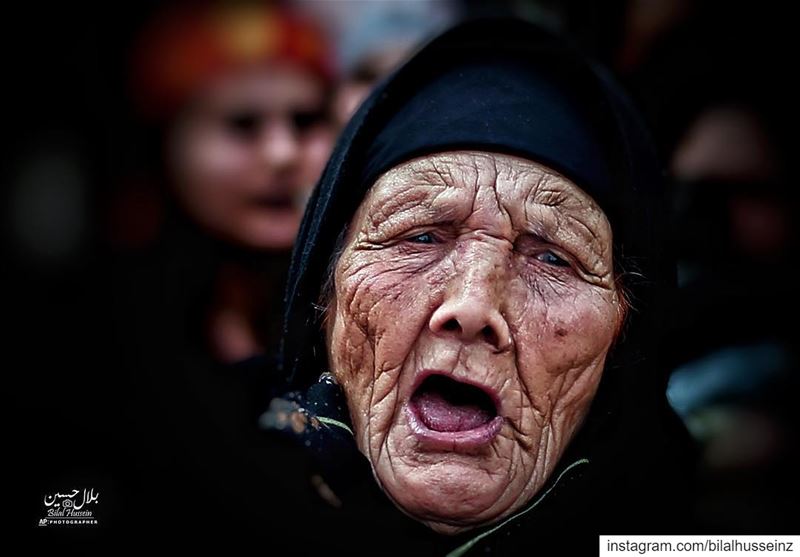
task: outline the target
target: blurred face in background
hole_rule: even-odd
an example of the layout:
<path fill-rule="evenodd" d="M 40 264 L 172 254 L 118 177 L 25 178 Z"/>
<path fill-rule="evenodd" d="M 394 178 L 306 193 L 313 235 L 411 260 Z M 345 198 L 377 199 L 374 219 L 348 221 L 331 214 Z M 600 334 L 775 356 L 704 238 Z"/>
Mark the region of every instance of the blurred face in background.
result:
<path fill-rule="evenodd" d="M 291 248 L 298 229 L 307 197 L 323 168 L 332 147 L 333 133 L 327 121 L 327 100 L 324 85 L 312 74 L 292 65 L 271 65 L 224 75 L 204 87 L 176 119 L 167 136 L 167 159 L 175 193 L 181 205 L 191 218 L 214 236 L 243 247 L 255 250 L 281 251 Z"/>

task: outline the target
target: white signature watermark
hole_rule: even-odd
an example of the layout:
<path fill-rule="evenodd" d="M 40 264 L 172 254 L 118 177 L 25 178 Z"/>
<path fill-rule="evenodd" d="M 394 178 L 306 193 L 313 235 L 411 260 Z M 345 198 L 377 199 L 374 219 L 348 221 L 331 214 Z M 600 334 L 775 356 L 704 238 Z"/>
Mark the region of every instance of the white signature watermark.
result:
<path fill-rule="evenodd" d="M 95 510 L 100 494 L 92 488 L 82 490 L 74 489 L 65 493 L 58 492 L 45 495 L 43 500 L 45 516 L 39 519 L 38 526 L 61 525 L 98 525 Z"/>

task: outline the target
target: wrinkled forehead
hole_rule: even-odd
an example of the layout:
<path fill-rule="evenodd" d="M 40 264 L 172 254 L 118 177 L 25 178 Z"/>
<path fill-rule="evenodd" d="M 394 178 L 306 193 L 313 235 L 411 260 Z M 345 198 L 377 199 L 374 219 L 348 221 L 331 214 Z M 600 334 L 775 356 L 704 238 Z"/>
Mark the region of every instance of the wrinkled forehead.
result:
<path fill-rule="evenodd" d="M 478 151 L 455 151 L 419 157 L 396 166 L 382 175 L 368 192 L 359 209 L 354 222 L 379 224 L 384 221 L 420 213 L 433 212 L 441 219 L 448 217 L 448 210 L 453 218 L 466 217 L 465 210 L 473 213 L 495 209 L 512 221 L 515 227 L 527 228 L 536 225 L 536 216 L 543 212 L 562 216 L 565 222 L 576 221 L 595 237 L 607 235 L 610 242 L 610 225 L 605 214 L 591 196 L 569 179 L 544 165 L 531 160 L 511 155 Z"/>

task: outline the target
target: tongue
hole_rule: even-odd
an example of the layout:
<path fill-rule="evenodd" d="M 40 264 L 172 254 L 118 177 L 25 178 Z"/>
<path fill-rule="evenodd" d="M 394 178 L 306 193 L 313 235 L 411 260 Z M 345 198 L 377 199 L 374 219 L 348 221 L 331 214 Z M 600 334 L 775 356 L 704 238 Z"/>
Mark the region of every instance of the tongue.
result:
<path fill-rule="evenodd" d="M 474 429 L 490 421 L 493 416 L 485 409 L 473 404 L 455 404 L 447 400 L 439 393 L 435 391 L 429 391 L 418 395 L 415 399 L 418 413 L 425 425 L 432 430 L 444 432 L 454 432 Z"/>

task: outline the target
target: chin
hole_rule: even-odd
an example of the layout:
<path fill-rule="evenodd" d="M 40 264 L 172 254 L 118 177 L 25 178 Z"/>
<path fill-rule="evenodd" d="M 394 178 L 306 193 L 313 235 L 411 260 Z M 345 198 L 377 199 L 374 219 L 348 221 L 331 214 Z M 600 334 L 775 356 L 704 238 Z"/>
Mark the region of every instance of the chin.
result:
<path fill-rule="evenodd" d="M 432 466 L 415 477 L 398 479 L 396 489 L 389 489 L 397 503 L 409 513 L 437 531 L 455 532 L 479 526 L 493 521 L 500 517 L 500 510 L 495 509 L 507 486 L 497 484 L 482 471 L 466 464 L 456 463 L 448 463 L 441 466 Z"/>
<path fill-rule="evenodd" d="M 281 226 L 275 226 L 275 223 L 268 223 L 255 228 L 254 230 L 248 231 L 239 235 L 239 242 L 246 247 L 258 251 L 273 251 L 277 252 L 290 250 L 295 240 L 298 229 L 295 223 L 288 222 Z"/>
<path fill-rule="evenodd" d="M 420 449 L 415 437 L 408 435 L 410 427 L 406 424 L 398 424 L 389 436 L 389 445 L 380 454 L 393 454 L 391 461 L 381 461 L 374 471 L 378 480 L 387 494 L 403 512 L 425 524 L 435 531 L 444 534 L 454 534 L 497 521 L 508 514 L 521 495 L 515 497 L 512 492 L 517 489 L 508 471 L 508 459 L 502 458 L 501 447 L 490 446 L 470 451 L 457 452 L 441 450 Z M 392 444 L 392 437 L 398 441 Z"/>

